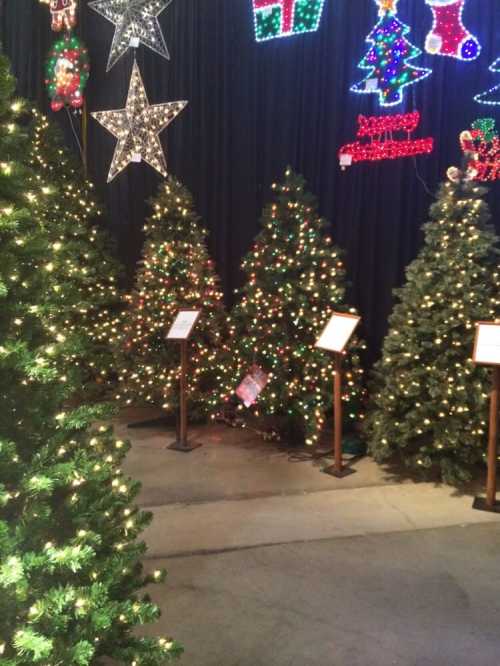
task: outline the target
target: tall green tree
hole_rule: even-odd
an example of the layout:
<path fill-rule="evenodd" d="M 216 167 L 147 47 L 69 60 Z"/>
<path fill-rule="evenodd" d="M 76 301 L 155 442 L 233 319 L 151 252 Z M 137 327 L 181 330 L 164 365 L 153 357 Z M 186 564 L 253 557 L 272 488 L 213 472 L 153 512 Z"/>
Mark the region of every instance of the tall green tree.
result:
<path fill-rule="evenodd" d="M 176 412 L 178 404 L 179 354 L 176 344 L 166 341 L 166 335 L 180 308 L 201 309 L 202 315 L 189 341 L 189 354 L 190 370 L 188 380 L 189 406 L 193 414 L 202 416 L 211 412 L 215 402 L 214 391 L 220 381 L 222 371 L 220 349 L 224 342 L 226 316 L 216 274 L 206 246 L 207 232 L 200 226 L 191 195 L 179 181 L 171 177 L 161 187 L 153 203 L 153 213 L 144 228 L 146 240 L 134 290 L 128 299 L 128 309 L 123 318 L 122 343 L 117 362 L 120 384 L 117 398 L 126 404 L 152 405 Z"/>
<path fill-rule="evenodd" d="M 483 459 L 487 434 L 488 370 L 474 365 L 471 359 L 475 322 L 500 318 L 500 256 L 497 237 L 489 224 L 490 214 L 484 196 L 487 191 L 476 183 L 462 181 L 444 183 L 430 212 L 430 220 L 424 227 L 424 246 L 415 261 L 408 268 L 405 286 L 395 292 L 397 303 L 390 318 L 390 329 L 384 342 L 382 359 L 376 366 L 371 408 L 367 424 L 367 430 L 375 460 L 399 459 L 410 468 L 427 472 L 436 471 L 449 483 L 459 483 L 468 480 L 475 465 Z"/>
<path fill-rule="evenodd" d="M 269 382 L 250 413 L 264 416 L 289 436 L 295 436 L 308 444 L 317 444 L 326 418 L 332 407 L 332 381 L 334 374 L 334 355 L 316 348 L 314 344 L 334 311 L 354 312 L 346 303 L 346 274 L 341 252 L 326 234 L 326 221 L 318 215 L 314 197 L 306 191 L 304 179 L 288 169 L 281 184 L 273 185 L 274 201 L 263 210 L 262 229 L 242 265 L 246 281 L 232 315 L 232 339 L 227 346 L 234 355 L 236 366 L 229 381 L 224 381 L 223 386 L 232 383 L 232 390 L 255 363 L 269 376 Z M 358 339 L 354 339 L 345 358 L 344 368 L 347 380 L 343 397 L 347 421 L 352 427 L 361 418 L 362 376 L 359 353 L 361 345 Z"/>
<path fill-rule="evenodd" d="M 141 639 L 133 632 L 137 626 L 157 619 L 159 610 L 142 591 L 145 585 L 164 579 L 161 571 L 145 576 L 140 561 L 146 547 L 138 538 L 152 516 L 139 510 L 134 502 L 140 486 L 124 476 L 120 468 L 129 445 L 115 438 L 111 429 L 103 426 L 92 431 L 89 424 L 99 415 L 99 410 L 85 405 L 72 412 L 65 405 L 73 387 L 54 369 L 49 359 L 60 354 L 58 333 L 45 326 L 43 307 L 39 306 L 51 284 L 49 271 L 44 269 L 48 253 L 47 236 L 38 218 L 36 200 L 45 193 L 38 190 L 28 163 L 29 138 L 15 122 L 23 104 L 12 97 L 15 86 L 6 58 L 0 58 L 0 391 L 2 410 L 0 421 L 0 662 L 6 666 L 51 665 L 96 666 L 105 655 L 123 664 L 157 666 L 167 663 L 180 653 L 180 646 L 168 639 Z"/>

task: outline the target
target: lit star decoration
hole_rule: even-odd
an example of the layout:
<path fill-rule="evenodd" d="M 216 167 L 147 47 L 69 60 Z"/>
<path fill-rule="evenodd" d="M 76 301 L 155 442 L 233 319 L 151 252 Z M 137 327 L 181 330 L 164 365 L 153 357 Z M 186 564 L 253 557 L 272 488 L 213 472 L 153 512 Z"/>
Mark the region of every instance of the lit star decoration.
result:
<path fill-rule="evenodd" d="M 115 31 L 106 70 L 109 71 L 124 53 L 131 47 L 137 48 L 141 43 L 165 58 L 170 59 L 169 53 L 158 19 L 159 15 L 173 0 L 94 0 L 88 5 L 115 25 Z"/>
<path fill-rule="evenodd" d="M 112 181 L 129 163 L 143 160 L 165 177 L 167 176 L 167 166 L 159 135 L 187 105 L 187 101 L 170 102 L 150 106 L 138 66 L 134 61 L 126 105 L 125 109 L 95 112 L 91 115 L 104 127 L 118 139 L 108 177 L 108 182 Z"/>
<path fill-rule="evenodd" d="M 475 96 L 474 100 L 479 103 L 488 105 L 493 106 L 500 106 L 500 83 L 493 87 L 482 93 Z M 496 73 L 500 73 L 500 56 L 489 68 L 490 71 Z"/>
<path fill-rule="evenodd" d="M 470 61 L 476 59 L 482 50 L 478 39 L 464 27 L 462 16 L 466 0 L 425 0 L 432 10 L 434 19 L 433 26 L 426 39 L 425 48 L 429 54 L 447 56 L 461 60 Z"/>
<path fill-rule="evenodd" d="M 370 141 L 367 143 L 357 142 L 345 145 L 339 150 L 340 165 L 344 168 L 352 163 L 364 161 L 378 161 L 388 159 L 393 159 L 431 153 L 435 142 L 432 137 L 421 139 L 411 139 L 410 135 L 418 126 L 420 122 L 420 115 L 418 111 L 408 114 L 400 114 L 392 116 L 380 116 L 366 117 L 361 114 L 358 118 L 359 128 L 357 134 L 358 138 L 369 137 Z M 393 131 L 407 132 L 406 139 L 393 139 Z"/>
<path fill-rule="evenodd" d="M 256 40 L 259 41 L 316 31 L 319 26 L 325 0 L 253 0 L 253 5 Z"/>
<path fill-rule="evenodd" d="M 368 70 L 368 74 L 361 82 L 354 84 L 351 88 L 352 92 L 363 94 L 378 94 L 380 104 L 385 107 L 397 105 L 403 102 L 404 98 L 403 92 L 406 87 L 414 84 L 430 75 L 433 70 L 413 67 L 409 62 L 421 55 L 422 51 L 405 39 L 411 29 L 397 18 L 397 0 L 376 0 L 379 7 L 379 21 L 366 40 L 372 47 L 358 65 L 360 69 Z"/>
<path fill-rule="evenodd" d="M 56 42 L 53 46 L 46 64 L 46 76 L 45 81 L 51 101 L 51 109 L 56 112 L 67 105 L 73 108 L 82 108 L 84 101 L 83 92 L 88 81 L 90 68 L 88 53 L 82 42 L 75 36 L 67 35 Z"/>
<path fill-rule="evenodd" d="M 461 133 L 460 138 L 461 147 L 463 151 L 468 158 L 468 173 L 472 180 L 481 181 L 494 181 L 500 179 L 500 138 L 496 129 L 496 123 L 494 118 L 483 118 L 475 121 L 472 124 L 471 130 L 467 130 Z"/>

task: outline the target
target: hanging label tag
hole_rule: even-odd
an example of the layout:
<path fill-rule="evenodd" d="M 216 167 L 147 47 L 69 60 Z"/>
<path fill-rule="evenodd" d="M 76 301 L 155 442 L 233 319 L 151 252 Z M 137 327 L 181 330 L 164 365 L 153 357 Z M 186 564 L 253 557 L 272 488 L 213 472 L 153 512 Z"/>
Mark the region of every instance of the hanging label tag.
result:
<path fill-rule="evenodd" d="M 379 90 L 378 78 L 371 78 L 371 79 L 367 79 L 365 83 L 365 90 L 370 92 Z"/>
<path fill-rule="evenodd" d="M 140 42 L 140 41 L 139 37 L 133 36 L 135 37 L 131 37 L 130 42 L 130 47 L 133 48 L 139 48 Z"/>
<path fill-rule="evenodd" d="M 243 380 L 236 390 L 236 394 L 246 407 L 248 408 L 255 404 L 258 398 L 258 397 L 265 387 L 268 381 L 268 376 L 258 365 L 253 365 L 248 375 Z"/>
<path fill-rule="evenodd" d="M 352 164 L 353 158 L 351 154 L 350 154 L 344 153 L 346 154 L 342 154 L 339 156 L 340 166 L 344 167 L 351 166 Z"/>
<path fill-rule="evenodd" d="M 134 153 L 132 156 L 131 161 L 136 163 L 140 163 L 142 161 L 142 157 L 140 153 Z"/>

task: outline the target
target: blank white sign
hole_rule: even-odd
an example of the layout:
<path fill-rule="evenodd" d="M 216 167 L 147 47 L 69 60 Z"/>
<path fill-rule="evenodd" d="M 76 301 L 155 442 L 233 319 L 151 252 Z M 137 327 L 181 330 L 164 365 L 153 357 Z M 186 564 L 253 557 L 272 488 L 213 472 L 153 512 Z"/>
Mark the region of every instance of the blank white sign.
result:
<path fill-rule="evenodd" d="M 476 329 L 476 335 L 474 359 L 476 363 L 488 365 L 500 365 L 500 323 L 478 323 Z"/>
<path fill-rule="evenodd" d="M 189 311 L 180 311 L 173 323 L 167 335 L 167 339 L 188 339 L 200 313 L 200 310 Z"/>
<path fill-rule="evenodd" d="M 331 318 L 316 344 L 317 347 L 331 351 L 338 352 L 342 352 L 347 344 L 360 320 L 360 317 L 349 315 L 334 313 Z"/>

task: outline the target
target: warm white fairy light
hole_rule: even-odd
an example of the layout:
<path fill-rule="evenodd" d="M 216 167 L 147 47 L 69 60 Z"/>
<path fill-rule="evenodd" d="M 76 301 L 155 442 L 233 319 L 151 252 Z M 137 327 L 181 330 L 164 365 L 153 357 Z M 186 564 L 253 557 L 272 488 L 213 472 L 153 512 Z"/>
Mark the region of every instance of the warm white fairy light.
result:
<path fill-rule="evenodd" d="M 158 19 L 159 15 L 173 0 L 94 0 L 88 5 L 115 25 L 115 31 L 106 70 L 109 71 L 124 53 L 131 47 L 138 47 L 140 42 L 167 59 L 171 59 Z"/>
<path fill-rule="evenodd" d="M 180 101 L 154 105 L 150 105 L 146 93 L 138 65 L 134 62 L 126 105 L 125 109 L 95 112 L 91 115 L 104 127 L 118 139 L 108 177 L 108 182 L 112 181 L 125 167 L 132 162 L 145 161 L 162 175 L 167 177 L 167 165 L 159 135 L 187 105 L 188 101 Z"/>

